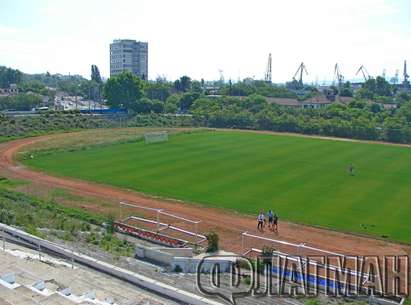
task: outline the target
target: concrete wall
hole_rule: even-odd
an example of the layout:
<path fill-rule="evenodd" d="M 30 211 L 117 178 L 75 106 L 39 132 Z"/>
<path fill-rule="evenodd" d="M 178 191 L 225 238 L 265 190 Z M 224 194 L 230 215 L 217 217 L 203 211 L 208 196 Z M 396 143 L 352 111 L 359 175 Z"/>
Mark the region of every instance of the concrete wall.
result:
<path fill-rule="evenodd" d="M 199 259 L 182 257 L 174 257 L 171 263 L 171 270 L 175 270 L 178 265 L 184 273 L 196 273 L 198 268 L 198 264 L 203 260 Z M 209 273 L 213 267 L 217 264 L 220 266 L 220 272 L 229 272 L 230 268 L 231 262 L 230 260 L 215 260 L 217 259 L 208 260 L 206 259 L 203 263 L 201 267 L 201 272 Z"/>
<path fill-rule="evenodd" d="M 171 248 L 157 247 L 151 248 L 143 246 L 136 246 L 136 257 L 149 260 L 160 264 L 168 266 L 173 272 L 177 266 L 185 273 L 196 273 L 198 265 L 203 259 L 193 258 L 193 252 L 191 248 Z M 202 263 L 202 272 L 208 273 L 213 267 L 216 264 L 220 265 L 220 271 L 225 272 L 229 271 L 230 264 L 230 260 L 226 260 L 222 259 L 219 260 L 213 259 L 206 260 Z"/>
<path fill-rule="evenodd" d="M 146 259 L 160 264 L 169 266 L 171 264 L 173 257 L 173 255 L 162 251 L 147 247 L 141 246 L 137 246 L 136 249 L 136 257 L 142 259 Z"/>
<path fill-rule="evenodd" d="M 193 249 L 191 248 L 175 248 L 157 247 L 153 247 L 152 249 L 160 251 L 171 254 L 171 255 L 181 257 L 193 257 Z"/>

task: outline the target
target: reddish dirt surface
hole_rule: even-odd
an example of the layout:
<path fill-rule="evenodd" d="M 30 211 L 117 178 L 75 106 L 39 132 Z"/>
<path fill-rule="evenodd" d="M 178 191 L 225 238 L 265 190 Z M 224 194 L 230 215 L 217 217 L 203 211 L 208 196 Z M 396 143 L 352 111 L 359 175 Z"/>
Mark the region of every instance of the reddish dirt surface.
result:
<path fill-rule="evenodd" d="M 17 163 L 14 158 L 16 153 L 29 145 L 61 135 L 49 135 L 39 137 L 17 140 L 0 144 L 0 174 L 7 177 L 32 181 L 33 185 L 62 188 L 71 191 L 73 194 L 116 201 L 125 201 L 149 207 L 165 209 L 181 216 L 202 221 L 199 227 L 199 232 L 204 233 L 213 230 L 219 233 L 221 248 L 239 253 L 243 252 L 241 233 L 245 231 L 270 238 L 274 238 L 296 243 L 304 243 L 310 246 L 344 254 L 359 255 L 411 255 L 411 246 L 399 244 L 367 237 L 342 233 L 330 230 L 296 224 L 284 221 L 279 221 L 279 232 L 276 234 L 266 229 L 264 233 L 259 233 L 256 229 L 256 222 L 255 217 L 240 215 L 233 212 L 170 200 L 154 198 L 135 192 L 109 186 L 68 178 L 51 176 L 41 172 L 37 172 Z M 295 249 L 288 249 L 296 254 L 304 254 Z M 248 239 L 246 246 L 252 246 Z M 67 133 L 62 136 L 72 136 Z"/>

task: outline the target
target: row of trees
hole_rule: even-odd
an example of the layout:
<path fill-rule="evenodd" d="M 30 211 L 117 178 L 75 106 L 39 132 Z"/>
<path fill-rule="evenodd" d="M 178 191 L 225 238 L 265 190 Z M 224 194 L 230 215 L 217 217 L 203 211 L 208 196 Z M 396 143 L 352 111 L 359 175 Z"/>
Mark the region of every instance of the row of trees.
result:
<path fill-rule="evenodd" d="M 347 105 L 336 103 L 324 109 L 299 109 L 285 108 L 266 103 L 264 97 L 253 95 L 242 101 L 236 98 L 225 98 L 221 100 L 199 99 L 194 102 L 191 110 L 197 125 L 212 127 L 239 128 L 281 131 L 341 137 L 374 140 L 379 140 L 403 143 L 411 143 L 411 100 L 403 104 L 398 110 L 384 110 L 377 104 L 370 104 L 360 100 L 356 100 Z"/>
<path fill-rule="evenodd" d="M 184 76 L 174 82 L 168 82 L 163 79 L 159 79 L 155 82 L 147 82 L 139 79 L 127 71 L 117 76 L 110 78 L 107 82 L 104 88 L 104 94 L 107 99 L 109 107 L 122 107 L 137 112 L 190 112 L 190 107 L 194 100 L 208 92 L 203 80 L 200 82 L 191 80 L 188 76 Z M 305 86 L 303 90 L 293 91 L 283 86 L 278 86 L 262 81 L 250 79 L 246 79 L 234 84 L 230 82 L 224 85 L 217 91 L 218 95 L 227 96 L 247 97 L 255 94 L 267 97 L 290 98 L 297 99 L 301 101 L 321 94 L 315 87 Z M 407 95 L 403 93 L 396 94 L 396 89 L 381 77 L 369 79 L 355 94 L 350 82 L 347 82 L 338 87 L 333 86 L 324 94 L 332 100 L 337 95 L 359 99 L 375 101 L 381 103 L 403 102 L 407 100 Z"/>
<path fill-rule="evenodd" d="M 23 73 L 18 70 L 13 69 L 0 66 L 0 88 L 9 88 L 10 84 L 18 84 L 20 83 L 22 79 Z"/>
<path fill-rule="evenodd" d="M 24 93 L 22 94 L 17 95 L 2 97 L 0 97 L 0 111 L 7 110 L 23 111 L 27 111 L 37 107 L 42 104 L 43 100 L 42 96 L 38 95 L 39 94 L 28 93 Z"/>
<path fill-rule="evenodd" d="M 398 109 L 386 110 L 379 104 L 370 102 L 370 98 L 362 98 L 362 95 L 356 95 L 350 105 L 334 103 L 328 107 L 320 109 L 285 108 L 274 104 L 270 104 L 264 96 L 248 92 L 246 96 L 237 97 L 226 95 L 210 97 L 205 95 L 194 86 L 190 79 L 185 77 L 180 79 L 177 86 L 162 82 L 148 83 L 141 80 L 129 73 L 123 73 L 116 77 L 110 78 L 104 87 L 104 91 L 108 104 L 112 107 L 124 107 L 138 113 L 189 113 L 193 115 L 193 124 L 199 126 L 241 128 L 271 130 L 354 138 L 408 143 L 411 142 L 411 101 L 408 95 L 402 94 L 402 103 Z M 363 92 L 377 96 L 393 94 L 381 79 L 369 80 L 363 87 Z M 256 86 L 264 91 L 268 85 L 260 84 Z M 348 91 L 352 88 L 348 82 L 343 88 Z M 273 87 L 273 92 L 279 88 Z M 248 87 L 254 88 L 255 84 Z"/>

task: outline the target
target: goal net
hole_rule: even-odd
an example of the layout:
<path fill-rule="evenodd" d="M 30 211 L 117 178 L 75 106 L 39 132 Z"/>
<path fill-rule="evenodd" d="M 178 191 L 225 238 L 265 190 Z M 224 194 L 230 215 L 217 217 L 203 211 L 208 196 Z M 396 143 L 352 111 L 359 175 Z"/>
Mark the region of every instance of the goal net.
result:
<path fill-rule="evenodd" d="M 168 132 L 166 131 L 161 131 L 157 132 L 149 132 L 144 134 L 145 144 L 155 143 L 168 141 Z"/>

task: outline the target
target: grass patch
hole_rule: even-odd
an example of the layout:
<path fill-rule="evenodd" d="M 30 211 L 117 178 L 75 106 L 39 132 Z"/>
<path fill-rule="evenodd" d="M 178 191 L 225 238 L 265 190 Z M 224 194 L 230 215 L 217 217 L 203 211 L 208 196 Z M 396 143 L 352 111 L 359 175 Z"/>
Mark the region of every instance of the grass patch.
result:
<path fill-rule="evenodd" d="M 82 197 L 71 193 L 71 192 L 64 189 L 58 188 L 54 188 L 50 193 L 51 198 L 66 199 L 64 200 L 73 201 L 82 201 L 85 199 Z"/>
<path fill-rule="evenodd" d="M 322 226 L 343 231 L 367 234 L 411 244 L 411 228 L 409 221 L 411 214 L 411 149 L 404 147 L 264 134 L 216 131 L 172 134 L 168 142 L 147 145 L 143 142 L 123 143 L 77 151 L 64 151 L 35 157 L 24 161 L 29 166 L 54 174 L 109 184 L 159 196 L 168 197 L 229 209 L 248 214 L 256 214 L 259 209 L 272 209 L 283 219 L 305 224 Z M 347 168 L 350 163 L 354 163 L 355 175 L 348 175 Z"/>
<path fill-rule="evenodd" d="M 7 188 L 12 188 L 23 185 L 28 184 L 29 182 L 21 180 L 5 178 L 0 176 L 0 187 Z"/>

